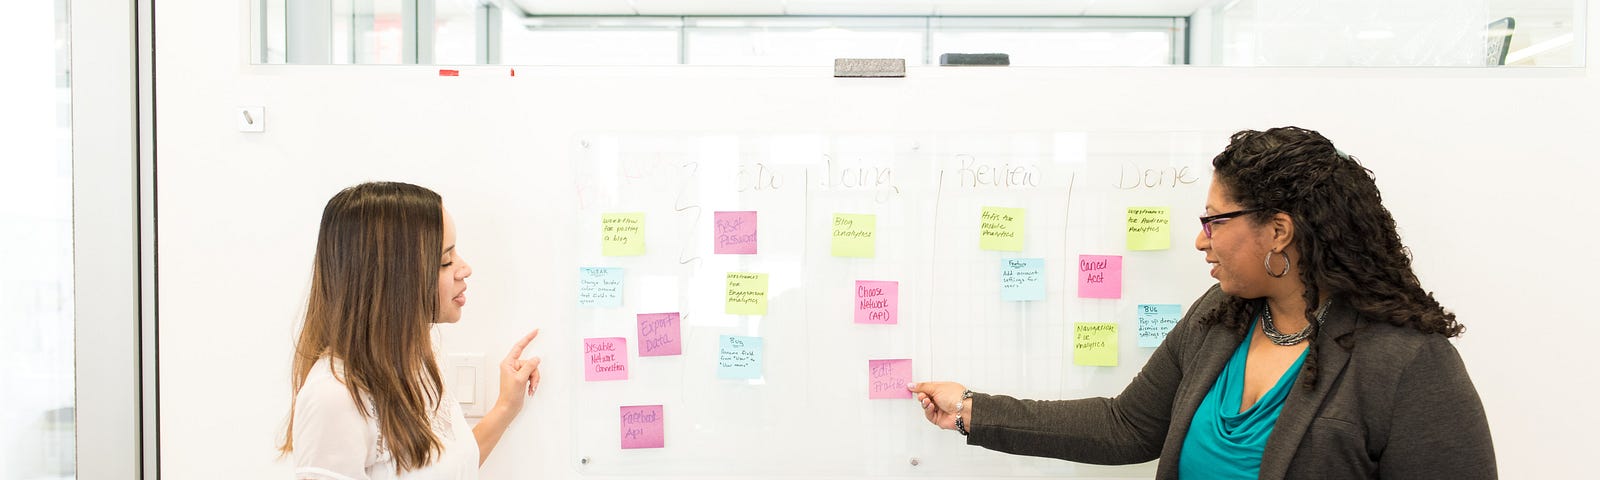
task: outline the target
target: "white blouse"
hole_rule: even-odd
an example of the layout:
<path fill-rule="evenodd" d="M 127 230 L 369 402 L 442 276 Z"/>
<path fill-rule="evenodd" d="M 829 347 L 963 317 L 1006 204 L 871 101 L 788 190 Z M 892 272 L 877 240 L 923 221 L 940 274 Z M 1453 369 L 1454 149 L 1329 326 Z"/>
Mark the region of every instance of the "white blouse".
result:
<path fill-rule="evenodd" d="M 475 480 L 478 476 L 479 451 L 476 440 L 458 403 L 445 391 L 432 420 L 432 430 L 444 445 L 442 456 L 423 468 L 396 474 L 394 460 L 383 439 L 375 416 L 361 414 L 346 387 L 333 373 L 330 364 L 343 376 L 342 361 L 323 356 L 311 369 L 295 400 L 292 437 L 295 479 L 333 480 Z M 363 395 L 370 410 L 374 405 Z"/>

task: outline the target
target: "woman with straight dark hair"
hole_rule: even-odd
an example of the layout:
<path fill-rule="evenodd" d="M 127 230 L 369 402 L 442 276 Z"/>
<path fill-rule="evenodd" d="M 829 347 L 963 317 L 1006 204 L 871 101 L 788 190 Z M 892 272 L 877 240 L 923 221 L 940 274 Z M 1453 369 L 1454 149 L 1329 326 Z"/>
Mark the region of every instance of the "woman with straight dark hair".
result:
<path fill-rule="evenodd" d="M 496 404 L 470 430 L 460 407 L 444 388 L 430 333 L 433 324 L 458 322 L 465 303 L 466 278 L 473 272 L 456 248 L 454 223 L 437 194 L 420 186 L 394 182 L 373 182 L 346 188 L 330 199 L 323 211 L 315 256 L 311 290 L 303 326 L 296 345 L 292 369 L 293 401 L 287 433 L 279 451 L 293 456 L 296 479 L 471 479 L 540 382 L 539 358 L 521 359 L 524 349 L 537 335 L 537 329 L 519 340 L 500 364 L 500 390 Z"/>
<path fill-rule="evenodd" d="M 1112 398 L 1041 401 L 975 393 L 954 382 L 910 384 L 930 422 L 965 435 L 967 443 L 1005 452 L 1098 464 L 1128 464 L 1160 459 L 1156 478 L 1243 479 L 1317 478 L 1484 479 L 1497 477 L 1494 449 L 1482 404 L 1451 339 L 1464 329 L 1420 284 L 1390 212 L 1383 206 L 1372 173 L 1315 131 L 1286 127 L 1237 133 L 1213 162 L 1214 174 L 1196 242 L 1218 282 L 1194 304 L 1121 394 Z"/>

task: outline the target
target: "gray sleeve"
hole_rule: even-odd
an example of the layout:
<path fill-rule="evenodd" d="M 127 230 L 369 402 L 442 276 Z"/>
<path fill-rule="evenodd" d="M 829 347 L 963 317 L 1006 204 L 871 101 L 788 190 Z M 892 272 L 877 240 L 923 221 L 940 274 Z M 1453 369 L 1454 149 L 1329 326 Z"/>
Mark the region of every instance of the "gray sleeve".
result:
<path fill-rule="evenodd" d="M 1412 478 L 1495 479 L 1497 475 L 1496 460 L 1486 416 L 1480 399 L 1455 348 L 1442 337 L 1433 335 L 1423 346 L 1401 375 L 1392 404 L 1390 432 L 1378 463 L 1379 478 Z"/>
<path fill-rule="evenodd" d="M 1216 302 L 1207 300 L 1221 293 L 1214 287 L 1196 303 L 1156 350 L 1141 371 L 1117 397 L 1046 401 L 1016 399 L 1009 396 L 974 394 L 967 443 L 1006 453 L 1054 458 L 1085 463 L 1115 465 L 1144 462 L 1158 458 L 1168 432 L 1172 402 L 1182 377 L 1181 358 L 1187 343 L 1198 341 L 1203 332 L 1197 324 L 1196 312 Z"/>

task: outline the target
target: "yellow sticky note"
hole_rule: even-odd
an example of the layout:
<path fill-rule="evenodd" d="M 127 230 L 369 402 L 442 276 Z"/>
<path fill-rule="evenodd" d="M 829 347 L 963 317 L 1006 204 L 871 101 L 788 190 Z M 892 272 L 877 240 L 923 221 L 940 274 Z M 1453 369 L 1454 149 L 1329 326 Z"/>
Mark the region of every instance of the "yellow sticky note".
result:
<path fill-rule="evenodd" d="M 610 213 L 602 214 L 602 256 L 632 256 L 643 255 L 645 251 L 644 220 L 644 212 L 631 212 L 629 213 Z"/>
<path fill-rule="evenodd" d="M 835 214 L 832 226 L 832 256 L 870 258 L 875 256 L 875 215 L 865 214 Z"/>
<path fill-rule="evenodd" d="M 1074 364 L 1086 366 L 1117 366 L 1117 323 L 1097 323 L 1081 322 L 1074 324 Z"/>
<path fill-rule="evenodd" d="M 980 230 L 980 248 L 984 250 L 1007 251 L 1023 251 L 1024 220 L 1025 210 L 1020 208 L 988 207 L 982 207 Z"/>
<path fill-rule="evenodd" d="M 735 315 L 766 315 L 767 308 L 768 275 L 763 273 L 729 272 L 726 278 L 726 306 L 725 313 Z"/>
<path fill-rule="evenodd" d="M 1170 211 L 1168 207 L 1129 207 L 1127 211 L 1126 230 L 1127 228 L 1126 246 L 1127 250 L 1162 250 L 1169 249 L 1171 245 L 1170 224 Z"/>

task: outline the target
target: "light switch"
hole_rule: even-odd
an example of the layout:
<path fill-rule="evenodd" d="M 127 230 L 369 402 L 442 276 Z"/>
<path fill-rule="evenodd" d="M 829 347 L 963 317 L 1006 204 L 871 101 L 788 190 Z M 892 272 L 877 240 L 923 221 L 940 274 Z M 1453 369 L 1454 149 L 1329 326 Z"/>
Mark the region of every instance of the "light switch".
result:
<path fill-rule="evenodd" d="M 477 381 L 477 368 L 466 366 L 456 366 L 456 376 L 454 390 L 457 400 L 462 403 L 476 403 Z"/>
<path fill-rule="evenodd" d="M 460 405 L 465 417 L 482 417 L 487 407 L 482 400 L 486 398 L 480 390 L 486 387 L 483 373 L 485 366 L 483 353 L 457 353 L 447 355 L 441 368 L 449 393 Z"/>
<path fill-rule="evenodd" d="M 237 108 L 234 113 L 237 119 L 238 129 L 241 132 L 246 132 L 257 133 L 264 132 L 265 126 L 265 115 L 263 106 L 242 106 Z"/>

